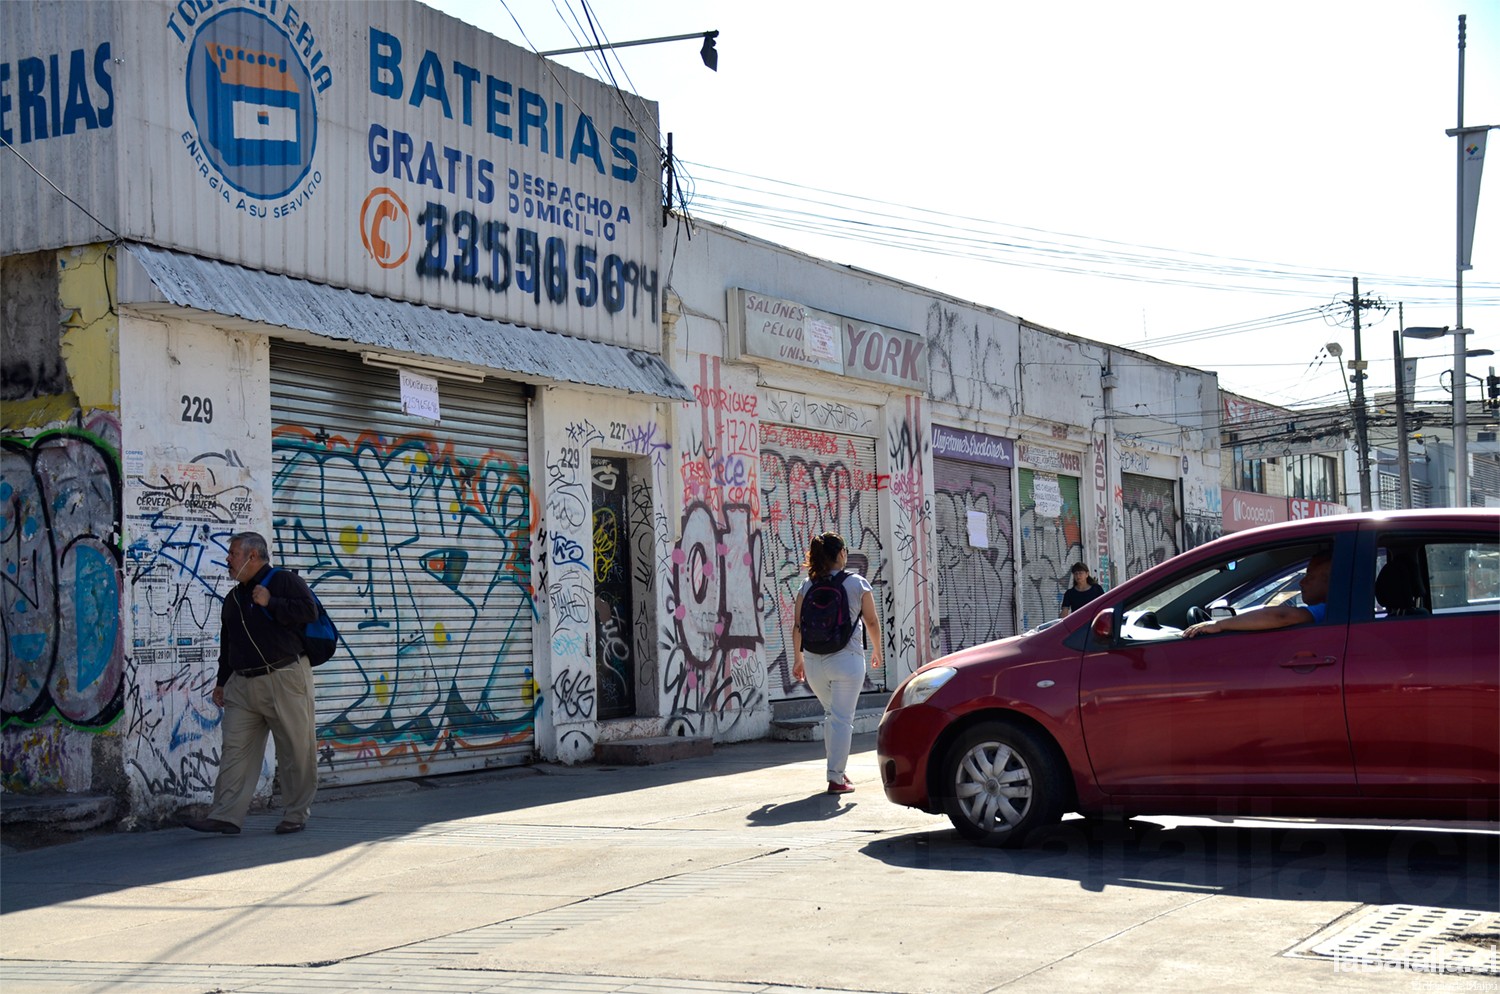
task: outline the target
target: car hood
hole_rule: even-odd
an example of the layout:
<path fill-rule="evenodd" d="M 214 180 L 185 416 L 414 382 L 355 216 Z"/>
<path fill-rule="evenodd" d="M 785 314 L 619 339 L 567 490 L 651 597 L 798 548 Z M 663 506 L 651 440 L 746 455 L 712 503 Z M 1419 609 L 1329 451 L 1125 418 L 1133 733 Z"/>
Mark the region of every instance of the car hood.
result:
<path fill-rule="evenodd" d="M 919 669 L 926 669 L 933 666 L 947 666 L 962 669 L 981 664 L 1002 664 L 1051 656 L 1063 651 L 1060 644 L 1074 626 L 1053 625 L 959 650 L 933 660 Z"/>

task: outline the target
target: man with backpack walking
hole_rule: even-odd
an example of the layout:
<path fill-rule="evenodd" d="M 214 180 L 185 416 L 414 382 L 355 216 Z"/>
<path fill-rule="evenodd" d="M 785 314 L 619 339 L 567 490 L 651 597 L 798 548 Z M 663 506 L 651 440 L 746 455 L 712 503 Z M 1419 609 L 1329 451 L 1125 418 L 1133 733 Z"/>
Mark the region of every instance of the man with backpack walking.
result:
<path fill-rule="evenodd" d="M 310 587 L 294 572 L 271 567 L 265 537 L 252 531 L 232 536 L 227 559 L 229 575 L 237 582 L 222 601 L 219 666 L 212 701 L 223 708 L 222 747 L 213 805 L 206 818 L 187 818 L 181 823 L 198 832 L 238 835 L 253 797 L 264 755 L 268 732 L 275 740 L 278 772 L 285 809 L 277 835 L 303 831 L 317 787 L 314 681 L 303 632 L 321 613 Z"/>
<path fill-rule="evenodd" d="M 824 737 L 827 760 L 827 793 L 844 794 L 855 789 L 844 772 L 852 743 L 854 716 L 867 668 L 861 643 L 853 637 L 857 619 L 862 621 L 873 647 L 869 666 L 875 670 L 882 666 L 881 633 L 871 585 L 864 577 L 846 570 L 848 551 L 842 538 L 832 531 L 812 537 L 804 567 L 808 575 L 795 598 L 792 636 L 794 659 L 792 673 L 796 680 L 806 680 L 824 709 Z"/>

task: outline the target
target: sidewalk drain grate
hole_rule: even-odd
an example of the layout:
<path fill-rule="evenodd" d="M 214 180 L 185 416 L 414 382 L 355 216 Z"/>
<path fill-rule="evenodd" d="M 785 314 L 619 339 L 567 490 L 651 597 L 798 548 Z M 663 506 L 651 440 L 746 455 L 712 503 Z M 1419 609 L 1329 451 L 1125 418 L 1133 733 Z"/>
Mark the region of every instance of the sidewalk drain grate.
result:
<path fill-rule="evenodd" d="M 1384 972 L 1403 968 L 1416 972 L 1500 976 L 1500 913 L 1406 905 L 1385 905 L 1372 908 L 1334 923 L 1285 953 L 1289 957 L 1333 960 L 1339 972 Z"/>

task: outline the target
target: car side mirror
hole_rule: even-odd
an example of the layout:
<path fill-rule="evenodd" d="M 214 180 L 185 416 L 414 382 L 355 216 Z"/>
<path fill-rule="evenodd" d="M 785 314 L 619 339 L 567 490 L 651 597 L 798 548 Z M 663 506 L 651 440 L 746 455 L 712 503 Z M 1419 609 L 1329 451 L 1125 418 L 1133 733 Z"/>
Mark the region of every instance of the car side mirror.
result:
<path fill-rule="evenodd" d="M 1095 616 L 1091 625 L 1091 632 L 1094 638 L 1106 643 L 1112 641 L 1114 631 L 1113 616 L 1113 610 L 1104 610 Z"/>

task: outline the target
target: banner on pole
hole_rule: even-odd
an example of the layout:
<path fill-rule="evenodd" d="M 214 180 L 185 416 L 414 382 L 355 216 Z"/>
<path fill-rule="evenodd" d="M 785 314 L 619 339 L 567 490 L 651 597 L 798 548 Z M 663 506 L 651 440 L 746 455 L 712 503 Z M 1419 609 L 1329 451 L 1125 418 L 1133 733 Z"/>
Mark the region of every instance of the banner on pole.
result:
<path fill-rule="evenodd" d="M 1460 220 L 1460 256 L 1457 267 L 1463 271 L 1470 270 L 1479 192 L 1488 127 L 1476 129 L 1463 129 L 1458 132 L 1462 162 L 1462 208 Z"/>

